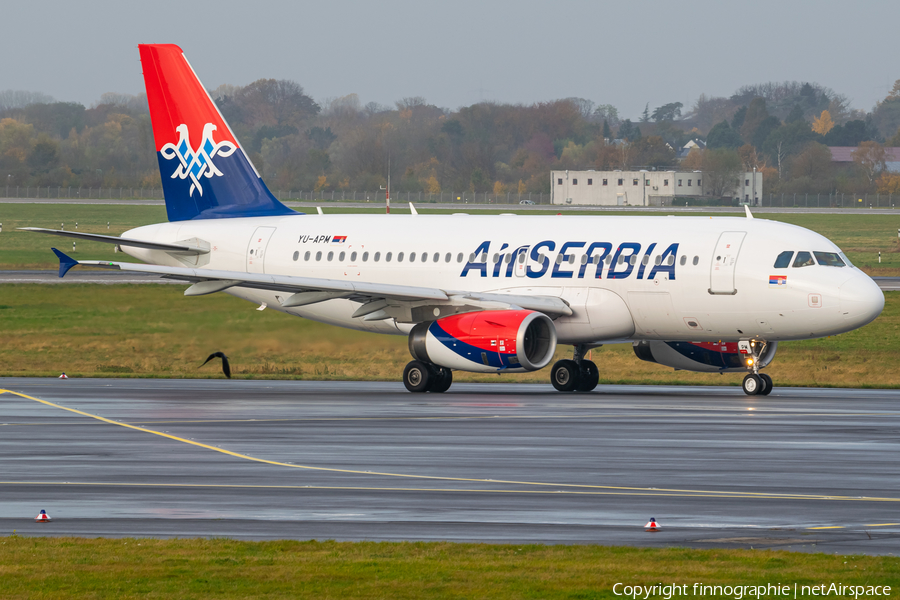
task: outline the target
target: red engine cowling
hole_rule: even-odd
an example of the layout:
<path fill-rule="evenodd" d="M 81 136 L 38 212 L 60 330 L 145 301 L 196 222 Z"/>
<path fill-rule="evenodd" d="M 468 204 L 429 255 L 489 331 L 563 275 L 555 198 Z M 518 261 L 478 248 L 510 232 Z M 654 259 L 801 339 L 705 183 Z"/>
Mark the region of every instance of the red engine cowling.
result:
<path fill-rule="evenodd" d="M 514 371 L 518 372 L 539 370 L 548 364 L 554 355 L 557 341 L 556 330 L 550 318 L 539 312 L 522 310 L 472 312 L 445 317 L 434 321 L 417 324 L 409 334 L 409 348 L 413 358 L 448 368 L 476 372 Z"/>
<path fill-rule="evenodd" d="M 685 370 L 703 372 L 745 372 L 747 355 L 740 353 L 737 343 L 643 341 L 634 343 L 633 348 L 636 356 L 642 360 L 672 367 L 677 370 Z M 759 358 L 759 368 L 767 366 L 774 357 L 777 349 L 777 342 L 769 342 Z"/>

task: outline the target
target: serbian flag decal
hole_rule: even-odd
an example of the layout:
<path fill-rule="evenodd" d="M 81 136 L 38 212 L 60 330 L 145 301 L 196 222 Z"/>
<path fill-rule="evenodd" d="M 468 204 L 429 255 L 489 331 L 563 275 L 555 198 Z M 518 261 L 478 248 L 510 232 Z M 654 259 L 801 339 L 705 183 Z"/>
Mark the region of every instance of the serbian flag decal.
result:
<path fill-rule="evenodd" d="M 779 287 L 786 286 L 787 282 L 787 276 L 781 275 L 770 275 L 769 280 L 769 286 Z"/>

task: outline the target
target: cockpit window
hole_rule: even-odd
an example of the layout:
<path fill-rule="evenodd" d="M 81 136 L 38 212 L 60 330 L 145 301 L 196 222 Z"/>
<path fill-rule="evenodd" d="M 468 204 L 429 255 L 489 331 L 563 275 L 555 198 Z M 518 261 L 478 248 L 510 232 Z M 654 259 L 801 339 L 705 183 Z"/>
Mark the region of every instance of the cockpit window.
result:
<path fill-rule="evenodd" d="M 787 268 L 790 264 L 791 258 L 793 257 L 794 251 L 784 251 L 778 255 L 774 264 L 774 268 L 780 268 L 778 269 Z"/>
<path fill-rule="evenodd" d="M 816 264 L 815 263 L 812 256 L 810 252 L 802 251 L 797 253 L 797 255 L 793 263 L 793 267 L 797 268 L 798 267 L 812 266 Z"/>
<path fill-rule="evenodd" d="M 840 257 L 846 265 L 850 267 L 855 267 L 852 263 L 848 258 L 842 251 L 839 255 Z"/>
<path fill-rule="evenodd" d="M 842 267 L 846 265 L 837 253 L 831 252 L 819 252 L 815 251 L 814 255 L 819 265 L 825 266 Z"/>

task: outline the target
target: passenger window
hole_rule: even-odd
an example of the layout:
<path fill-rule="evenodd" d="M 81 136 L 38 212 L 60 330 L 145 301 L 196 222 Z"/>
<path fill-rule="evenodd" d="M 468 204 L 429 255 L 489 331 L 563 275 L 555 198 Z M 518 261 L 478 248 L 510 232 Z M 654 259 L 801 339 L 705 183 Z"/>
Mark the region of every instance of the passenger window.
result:
<path fill-rule="evenodd" d="M 299 258 L 299 251 L 295 251 L 293 254 L 293 261 L 297 261 Z"/>
<path fill-rule="evenodd" d="M 435 252 L 433 255 L 432 260 L 433 258 L 433 262 L 438 263 L 440 259 L 440 257 L 439 253 Z M 447 260 L 449 263 L 449 253 L 447 256 Z"/>
<path fill-rule="evenodd" d="M 774 268 L 786 268 L 790 265 L 791 259 L 793 256 L 793 251 L 784 251 L 778 255 L 774 264 Z"/>
<path fill-rule="evenodd" d="M 475 255 L 474 253 L 470 253 L 469 260 L 469 262 L 474 262 L 475 260 Z"/>
<path fill-rule="evenodd" d="M 322 252 L 320 251 L 319 250 L 316 254 L 316 261 L 321 261 L 322 257 Z"/>
<path fill-rule="evenodd" d="M 629 261 L 631 265 L 635 265 L 637 261 L 637 257 L 636 255 L 632 255 L 629 260 Z"/>
<path fill-rule="evenodd" d="M 457 262 L 460 263 L 463 261 L 463 253 L 458 253 L 457 258 Z"/>
<path fill-rule="evenodd" d="M 561 264 L 563 261 L 563 256 L 562 254 L 558 254 L 556 258 L 556 264 Z"/>
<path fill-rule="evenodd" d="M 819 265 L 841 267 L 845 266 L 838 253 L 818 252 L 814 252 L 814 255 Z"/>
<path fill-rule="evenodd" d="M 660 257 L 659 255 L 655 257 L 654 264 L 656 265 L 660 265 L 661 261 L 661 255 Z"/>
<path fill-rule="evenodd" d="M 390 262 L 392 258 L 392 254 L 391 252 L 387 252 L 385 258 L 386 262 Z"/>
<path fill-rule="evenodd" d="M 642 259 L 642 264 L 645 265 L 649 264 L 649 255 L 644 255 L 644 257 Z"/>
<path fill-rule="evenodd" d="M 368 252 L 364 252 L 362 256 L 362 260 L 363 262 L 367 262 L 369 255 L 369 253 Z"/>
<path fill-rule="evenodd" d="M 373 257 L 374 261 L 375 262 L 379 262 L 380 260 L 381 255 L 380 252 L 376 252 Z"/>
<path fill-rule="evenodd" d="M 416 257 L 416 253 L 412 252 L 411 254 L 410 252 L 410 262 L 415 262 Z M 398 255 L 398 261 L 402 261 L 404 259 L 402 258 L 403 254 L 402 253 Z"/>
<path fill-rule="evenodd" d="M 427 262 L 428 258 L 428 254 L 425 252 L 423 252 L 421 256 L 421 262 Z"/>
<path fill-rule="evenodd" d="M 682 266 L 686 265 L 687 259 L 685 255 L 683 255 L 680 260 L 680 265 Z"/>
<path fill-rule="evenodd" d="M 445 262 L 447 263 L 451 262 L 451 252 L 450 254 L 449 252 L 445 254 Z"/>
<path fill-rule="evenodd" d="M 699 261 L 699 256 L 695 256 L 693 259 L 692 263 L 694 266 L 698 265 Z"/>
<path fill-rule="evenodd" d="M 504 258 L 504 262 L 508 264 L 509 263 L 510 263 L 512 258 L 512 254 L 506 254 Z"/>
<path fill-rule="evenodd" d="M 667 260 L 666 263 L 668 266 L 673 266 L 675 262 L 675 258 L 674 255 L 670 255 Z"/>
<path fill-rule="evenodd" d="M 357 252 L 352 252 L 350 256 L 350 261 L 352 262 L 356 262 L 357 258 Z"/>
<path fill-rule="evenodd" d="M 404 253 L 403 252 L 399 252 L 401 253 L 398 253 L 397 258 L 398 262 L 403 262 L 404 257 Z M 413 255 L 414 257 L 414 252 Z"/>
<path fill-rule="evenodd" d="M 310 255 L 311 255 L 310 251 L 306 251 L 304 257 L 304 261 L 309 261 L 310 259 Z"/>
<path fill-rule="evenodd" d="M 525 252 L 521 252 L 518 257 L 518 262 L 523 265 L 527 257 Z"/>
<path fill-rule="evenodd" d="M 329 262 L 333 260 L 334 254 L 334 252 L 333 251 L 329 251 L 327 255 L 327 259 Z"/>
<path fill-rule="evenodd" d="M 338 259 L 341 262 L 343 262 L 345 258 L 346 255 L 344 251 L 340 252 Z"/>
<path fill-rule="evenodd" d="M 605 259 L 606 264 L 609 265 L 610 265 L 612 261 L 612 257 L 609 255 L 607 255 Z M 620 260 L 619 262 L 621 262 L 621 256 L 620 258 L 619 256 Z"/>
<path fill-rule="evenodd" d="M 797 253 L 797 255 L 793 263 L 793 267 L 797 268 L 802 267 L 808 266 L 812 266 L 815 264 L 812 257 L 811 253 L 803 251 Z"/>

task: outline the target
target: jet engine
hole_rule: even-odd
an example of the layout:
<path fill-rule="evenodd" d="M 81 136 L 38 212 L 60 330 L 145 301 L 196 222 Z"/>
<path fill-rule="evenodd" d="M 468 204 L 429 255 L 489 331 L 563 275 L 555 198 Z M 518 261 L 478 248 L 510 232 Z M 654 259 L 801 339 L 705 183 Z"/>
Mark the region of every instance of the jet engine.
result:
<path fill-rule="evenodd" d="M 677 370 L 685 370 L 701 372 L 745 372 L 747 368 L 746 360 L 748 356 L 739 352 L 738 343 L 693 342 L 642 341 L 633 343 L 633 349 L 636 356 L 642 360 L 672 367 Z M 777 342 L 769 342 L 759 357 L 758 366 L 762 368 L 768 365 L 774 357 L 777 349 Z"/>
<path fill-rule="evenodd" d="M 419 323 L 411 331 L 409 337 L 409 349 L 414 359 L 448 368 L 476 372 L 521 372 L 538 370 L 548 365 L 556 350 L 557 336 L 553 322 L 545 314 L 527 310 L 501 310 L 495 311 L 472 312 L 444 317 L 435 321 Z"/>

